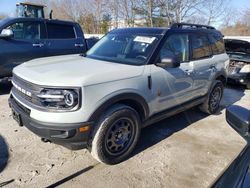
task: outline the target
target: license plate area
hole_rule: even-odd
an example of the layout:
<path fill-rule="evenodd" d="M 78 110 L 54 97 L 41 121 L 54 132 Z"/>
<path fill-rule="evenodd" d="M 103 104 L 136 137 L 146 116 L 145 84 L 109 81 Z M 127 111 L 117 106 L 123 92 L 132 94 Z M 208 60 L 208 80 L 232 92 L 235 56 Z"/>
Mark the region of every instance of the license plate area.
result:
<path fill-rule="evenodd" d="M 21 115 L 13 109 L 12 110 L 12 115 L 13 119 L 17 122 L 19 126 L 23 126 L 22 122 Z"/>

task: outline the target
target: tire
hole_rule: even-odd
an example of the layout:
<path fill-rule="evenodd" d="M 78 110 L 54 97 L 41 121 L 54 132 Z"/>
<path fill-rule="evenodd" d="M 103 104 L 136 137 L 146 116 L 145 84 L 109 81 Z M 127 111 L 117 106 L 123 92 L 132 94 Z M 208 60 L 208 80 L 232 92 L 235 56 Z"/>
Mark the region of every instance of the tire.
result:
<path fill-rule="evenodd" d="M 218 111 L 220 107 L 220 103 L 223 95 L 224 90 L 224 86 L 222 82 L 220 80 L 216 80 L 211 89 L 204 103 L 200 106 L 200 110 L 208 114 L 214 114 Z"/>
<path fill-rule="evenodd" d="M 131 153 L 135 147 L 138 141 L 140 134 L 140 130 L 141 124 L 139 116 L 137 112 L 132 108 L 125 105 L 119 104 L 110 108 L 105 114 L 101 116 L 97 124 L 95 129 L 94 136 L 90 150 L 93 157 L 100 162 L 111 165 L 119 163 L 125 160 Z"/>

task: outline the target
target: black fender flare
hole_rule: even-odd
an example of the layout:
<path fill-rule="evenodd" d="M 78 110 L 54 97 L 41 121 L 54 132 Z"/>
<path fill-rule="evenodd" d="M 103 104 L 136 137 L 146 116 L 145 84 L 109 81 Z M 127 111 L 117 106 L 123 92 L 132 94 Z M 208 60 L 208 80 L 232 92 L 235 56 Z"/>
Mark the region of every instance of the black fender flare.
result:
<path fill-rule="evenodd" d="M 103 112 L 113 105 L 119 103 L 119 102 L 123 103 L 127 101 L 132 101 L 136 103 L 133 105 L 139 105 L 142 110 L 143 114 L 143 116 L 142 121 L 148 117 L 149 115 L 149 109 L 148 104 L 144 98 L 140 95 L 135 93 L 121 93 L 123 94 L 119 94 L 109 99 L 99 106 L 91 115 L 88 121 L 93 122 L 95 122 L 100 116 Z"/>

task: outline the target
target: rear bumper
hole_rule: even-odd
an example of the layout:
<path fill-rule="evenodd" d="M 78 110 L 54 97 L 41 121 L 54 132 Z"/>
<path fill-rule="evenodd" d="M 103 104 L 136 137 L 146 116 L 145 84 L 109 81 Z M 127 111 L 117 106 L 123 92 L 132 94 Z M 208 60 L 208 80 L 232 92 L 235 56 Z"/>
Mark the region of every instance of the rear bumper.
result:
<path fill-rule="evenodd" d="M 86 148 L 88 144 L 89 134 L 92 124 L 91 122 L 76 123 L 68 124 L 57 124 L 41 122 L 33 119 L 29 116 L 29 109 L 27 109 L 18 102 L 11 96 L 9 99 L 9 105 L 15 115 L 19 117 L 20 122 L 20 126 L 24 126 L 37 135 L 45 140 L 61 145 L 62 145 L 70 149 L 74 150 Z M 82 128 L 86 131 L 80 131 L 80 128 Z M 85 128 L 88 127 L 88 130 L 84 128 Z"/>
<path fill-rule="evenodd" d="M 234 74 L 228 75 L 228 82 L 231 83 L 246 85 L 250 83 L 250 73 L 236 73 L 238 74 Z"/>

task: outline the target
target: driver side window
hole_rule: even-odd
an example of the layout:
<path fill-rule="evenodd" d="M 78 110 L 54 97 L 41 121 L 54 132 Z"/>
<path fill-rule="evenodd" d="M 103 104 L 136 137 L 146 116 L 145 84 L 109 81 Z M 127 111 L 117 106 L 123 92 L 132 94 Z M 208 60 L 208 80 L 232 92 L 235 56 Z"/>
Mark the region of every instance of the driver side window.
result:
<path fill-rule="evenodd" d="M 40 39 L 40 25 L 39 23 L 31 22 L 17 22 L 7 27 L 7 29 L 11 29 L 13 31 L 14 35 L 14 39 Z"/>
<path fill-rule="evenodd" d="M 189 61 L 189 38 L 188 34 L 172 34 L 174 35 L 170 35 L 165 42 L 161 50 L 160 51 L 160 57 L 161 59 L 166 58 L 174 58 L 178 57 L 179 60 L 180 58 L 180 62 L 184 62 Z"/>

